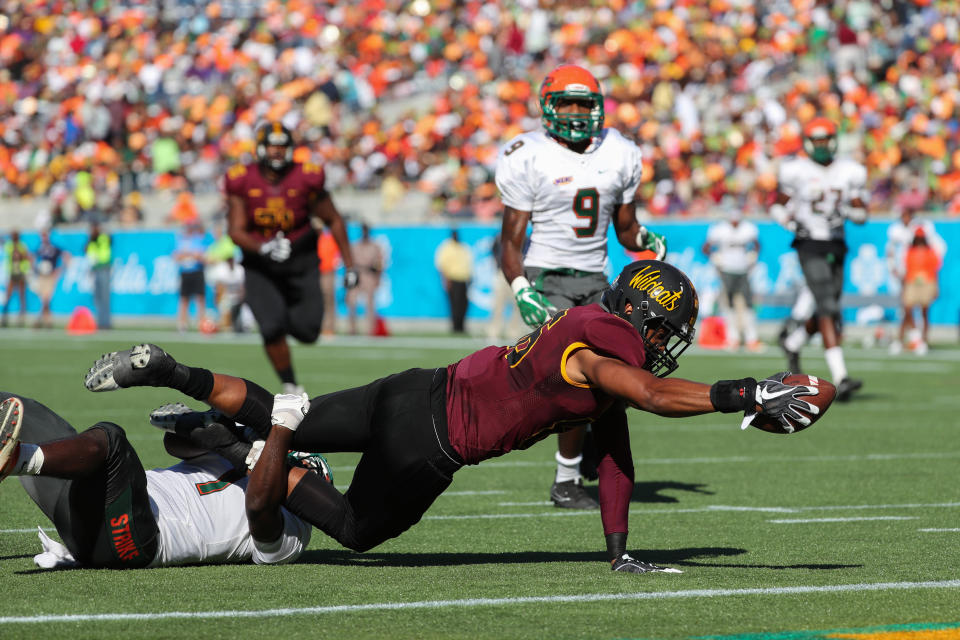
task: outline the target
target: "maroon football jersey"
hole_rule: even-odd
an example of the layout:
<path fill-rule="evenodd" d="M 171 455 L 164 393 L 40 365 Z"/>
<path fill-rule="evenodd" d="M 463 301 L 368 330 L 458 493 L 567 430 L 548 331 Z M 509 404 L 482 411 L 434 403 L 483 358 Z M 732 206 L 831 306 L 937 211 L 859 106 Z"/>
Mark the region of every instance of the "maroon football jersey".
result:
<path fill-rule="evenodd" d="M 228 196 L 238 196 L 243 200 L 247 223 L 247 231 L 267 241 L 279 231 L 283 231 L 295 248 L 301 245 L 309 245 L 312 251 L 316 251 L 316 234 L 310 223 L 310 213 L 314 203 L 325 191 L 325 175 L 322 166 L 309 163 L 295 163 L 275 185 L 263 177 L 258 163 L 254 162 L 246 165 L 235 165 L 228 169 L 225 184 L 225 191 Z"/>
<path fill-rule="evenodd" d="M 630 365 L 641 367 L 645 359 L 643 343 L 636 329 L 628 322 L 594 304 L 563 311 L 512 347 L 489 347 L 476 352 L 448 367 L 447 400 L 448 430 L 451 444 L 469 465 L 518 449 L 524 449 L 552 434 L 593 421 L 611 405 L 613 398 L 587 385 L 571 381 L 565 371 L 567 358 L 580 348 L 588 348 L 601 355 L 618 359 Z"/>

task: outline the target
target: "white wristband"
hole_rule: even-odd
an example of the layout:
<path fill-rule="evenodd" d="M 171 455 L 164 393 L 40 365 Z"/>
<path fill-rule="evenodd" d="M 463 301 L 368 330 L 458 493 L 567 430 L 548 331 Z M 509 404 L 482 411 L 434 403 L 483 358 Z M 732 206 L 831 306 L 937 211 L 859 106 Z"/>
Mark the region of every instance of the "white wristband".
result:
<path fill-rule="evenodd" d="M 645 244 L 646 236 L 647 234 L 645 228 L 641 227 L 641 230 L 636 234 L 635 242 L 638 247 L 643 248 Z"/>
<path fill-rule="evenodd" d="M 523 276 L 519 276 L 513 280 L 510 284 L 511 290 L 513 291 L 514 295 L 518 294 L 520 290 L 531 287 L 529 281 Z"/>

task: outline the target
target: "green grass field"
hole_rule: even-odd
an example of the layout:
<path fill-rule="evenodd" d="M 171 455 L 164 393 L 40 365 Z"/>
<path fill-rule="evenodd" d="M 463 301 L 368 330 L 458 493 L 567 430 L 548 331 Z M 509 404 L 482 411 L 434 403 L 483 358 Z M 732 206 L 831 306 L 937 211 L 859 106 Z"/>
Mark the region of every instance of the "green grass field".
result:
<path fill-rule="evenodd" d="M 925 638 L 960 637 L 960 450 L 957 384 L 960 379 L 960 350 L 935 348 L 926 358 L 900 357 L 855 348 L 848 350 L 848 367 L 867 384 L 853 403 L 834 405 L 822 421 L 803 433 L 785 437 L 739 428 L 739 416 L 711 415 L 674 421 L 631 411 L 631 434 L 637 481 L 631 513 L 630 547 L 637 557 L 680 568 L 684 574 L 619 575 L 607 569 L 599 514 L 556 510 L 546 501 L 553 468 L 554 440 L 457 473 L 453 485 L 414 529 L 366 554 L 351 553 L 316 531 L 308 551 L 297 564 L 277 567 L 211 566 L 116 572 L 101 570 L 38 571 L 31 557 L 40 550 L 35 526 L 49 526 L 14 478 L 0 484 L 0 639 L 137 637 L 176 638 L 679 638 L 748 634 L 766 638 L 832 637 L 801 632 L 860 628 L 861 637 L 886 637 L 895 624 L 906 639 L 926 628 Z M 221 338 L 187 341 L 174 334 L 120 332 L 81 340 L 58 333 L 0 332 L 0 388 L 39 399 L 82 429 L 103 418 L 124 425 L 147 468 L 172 464 L 145 415 L 159 403 L 184 398 L 173 392 L 148 388 L 93 395 L 83 389 L 82 375 L 99 354 L 150 338 L 185 362 L 247 377 L 269 388 L 277 387 L 258 342 Z M 339 341 L 293 351 L 301 381 L 313 395 L 362 383 L 408 367 L 445 365 L 477 347 L 476 342 L 412 337 L 373 342 Z M 692 351 L 684 356 L 677 375 L 701 381 L 767 375 L 785 366 L 777 349 L 759 356 Z M 338 486 L 348 485 L 356 455 L 330 455 Z M 803 353 L 811 374 L 828 375 L 819 348 Z"/>

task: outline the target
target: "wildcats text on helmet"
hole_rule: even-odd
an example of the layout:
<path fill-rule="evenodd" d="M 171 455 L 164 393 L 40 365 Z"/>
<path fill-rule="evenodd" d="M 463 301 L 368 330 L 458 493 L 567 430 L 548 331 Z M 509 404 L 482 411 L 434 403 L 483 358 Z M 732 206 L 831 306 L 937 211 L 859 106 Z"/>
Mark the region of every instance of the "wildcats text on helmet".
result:
<path fill-rule="evenodd" d="M 653 269 L 649 265 L 644 267 L 633 276 L 629 282 L 629 286 L 640 291 L 646 291 L 650 296 L 654 300 L 669 311 L 675 310 L 677 301 L 679 301 L 683 294 L 683 290 L 672 291 L 666 290 L 660 277 L 661 273 L 659 269 Z"/>

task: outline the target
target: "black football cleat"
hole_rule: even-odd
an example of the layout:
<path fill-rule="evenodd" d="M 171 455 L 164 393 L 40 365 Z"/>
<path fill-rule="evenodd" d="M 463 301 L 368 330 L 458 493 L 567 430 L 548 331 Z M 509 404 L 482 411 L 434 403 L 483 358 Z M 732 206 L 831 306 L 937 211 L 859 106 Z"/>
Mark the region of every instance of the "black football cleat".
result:
<path fill-rule="evenodd" d="M 600 505 L 597 501 L 586 492 L 580 480 L 571 480 L 564 482 L 554 482 L 551 488 L 550 495 L 551 499 L 556 507 L 585 510 L 598 509 Z"/>
<path fill-rule="evenodd" d="M 157 346 L 150 344 L 139 344 L 127 350 L 106 354 L 97 360 L 85 376 L 84 383 L 88 390 L 98 392 L 138 386 L 167 386 L 177 364 L 174 358 Z"/>
<path fill-rule="evenodd" d="M 858 390 L 863 386 L 862 380 L 845 377 L 837 386 L 837 392 L 836 399 L 841 402 L 845 402 L 849 401 L 853 393 Z"/>
<path fill-rule="evenodd" d="M 149 420 L 152 425 L 168 432 L 181 433 L 188 433 L 194 429 L 206 427 L 213 423 L 228 425 L 235 424 L 221 412 L 215 409 L 209 409 L 205 411 L 195 411 L 179 401 L 162 405 L 150 413 Z"/>

